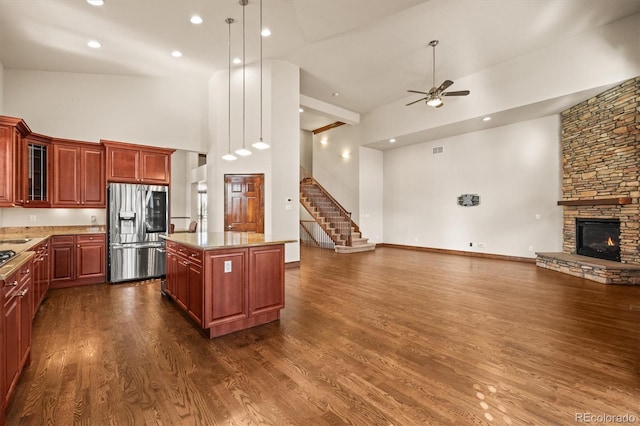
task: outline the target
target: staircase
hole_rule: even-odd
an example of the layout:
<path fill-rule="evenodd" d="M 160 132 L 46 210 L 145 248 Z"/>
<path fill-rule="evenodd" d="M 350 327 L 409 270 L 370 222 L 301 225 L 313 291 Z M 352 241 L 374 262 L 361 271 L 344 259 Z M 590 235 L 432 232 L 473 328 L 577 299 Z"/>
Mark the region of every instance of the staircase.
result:
<path fill-rule="evenodd" d="M 351 213 L 346 211 L 320 184 L 311 177 L 304 177 L 300 183 L 300 202 L 327 234 L 334 243 L 336 253 L 351 253 L 369 251 L 375 250 L 375 243 L 369 243 L 367 238 L 362 237 L 358 226 L 351 219 Z"/>

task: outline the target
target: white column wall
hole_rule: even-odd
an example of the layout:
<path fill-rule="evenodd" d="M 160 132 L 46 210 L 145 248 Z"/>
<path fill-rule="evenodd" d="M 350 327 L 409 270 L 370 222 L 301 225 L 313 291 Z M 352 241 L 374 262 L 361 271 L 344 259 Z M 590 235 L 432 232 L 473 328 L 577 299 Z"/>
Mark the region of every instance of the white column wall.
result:
<path fill-rule="evenodd" d="M 228 150 L 228 75 L 226 70 L 217 72 L 209 81 L 209 116 L 210 142 L 207 166 L 208 200 L 208 219 L 210 231 L 222 231 L 224 224 L 224 174 L 265 174 L 265 233 L 284 239 L 299 239 L 298 179 L 300 159 L 299 89 L 299 67 L 281 61 L 265 61 L 263 65 L 263 137 L 272 147 L 261 152 L 250 145 L 260 137 L 259 120 L 260 116 L 259 101 L 259 68 L 255 64 L 245 68 L 245 87 L 246 101 L 244 110 L 245 122 L 245 144 L 254 154 L 230 162 L 220 159 Z M 231 89 L 231 152 L 242 145 L 243 118 L 242 97 L 242 72 L 240 67 L 232 68 Z M 299 243 L 286 244 L 285 262 L 299 261 Z M 291 199 L 293 208 L 286 211 L 286 199 Z"/>
<path fill-rule="evenodd" d="M 384 195 L 383 152 L 365 147 L 360 147 L 359 150 L 359 210 L 360 214 L 358 218 L 354 218 L 360 227 L 363 238 L 369 238 L 369 242 L 379 243 L 383 242 L 383 207 Z"/>

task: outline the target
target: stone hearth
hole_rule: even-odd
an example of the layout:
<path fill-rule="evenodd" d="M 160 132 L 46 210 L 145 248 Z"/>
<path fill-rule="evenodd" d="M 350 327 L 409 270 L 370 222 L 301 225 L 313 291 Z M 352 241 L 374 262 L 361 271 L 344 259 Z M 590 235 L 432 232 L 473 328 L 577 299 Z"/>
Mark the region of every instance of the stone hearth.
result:
<path fill-rule="evenodd" d="M 640 284 L 640 113 L 640 77 L 637 77 L 562 112 L 562 200 L 557 203 L 563 207 L 563 251 L 559 253 L 538 253 L 537 266 L 608 284 Z M 620 221 L 620 262 L 611 261 L 576 255 L 576 222 L 578 218 L 615 219 Z"/>

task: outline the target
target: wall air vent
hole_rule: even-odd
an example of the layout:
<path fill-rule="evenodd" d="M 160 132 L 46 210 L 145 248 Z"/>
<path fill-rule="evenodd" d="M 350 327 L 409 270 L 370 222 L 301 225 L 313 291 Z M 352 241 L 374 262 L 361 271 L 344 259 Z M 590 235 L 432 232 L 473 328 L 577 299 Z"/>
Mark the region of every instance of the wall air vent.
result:
<path fill-rule="evenodd" d="M 433 147 L 432 152 L 435 156 L 435 154 L 439 154 L 443 153 L 443 146 L 435 146 L 437 147 Z"/>

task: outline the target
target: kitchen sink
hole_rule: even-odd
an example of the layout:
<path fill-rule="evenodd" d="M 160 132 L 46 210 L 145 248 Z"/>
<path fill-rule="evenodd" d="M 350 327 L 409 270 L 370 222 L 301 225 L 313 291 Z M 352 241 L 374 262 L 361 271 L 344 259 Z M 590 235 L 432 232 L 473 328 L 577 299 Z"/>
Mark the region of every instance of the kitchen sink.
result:
<path fill-rule="evenodd" d="M 0 240 L 0 244 L 23 244 L 28 242 L 32 240 L 29 238 L 21 238 L 19 239 L 8 239 Z"/>

